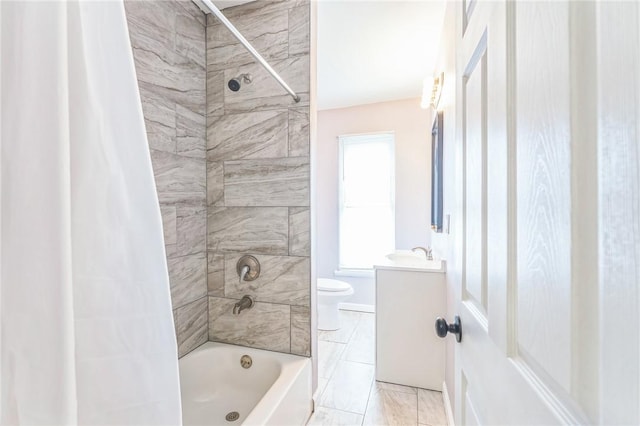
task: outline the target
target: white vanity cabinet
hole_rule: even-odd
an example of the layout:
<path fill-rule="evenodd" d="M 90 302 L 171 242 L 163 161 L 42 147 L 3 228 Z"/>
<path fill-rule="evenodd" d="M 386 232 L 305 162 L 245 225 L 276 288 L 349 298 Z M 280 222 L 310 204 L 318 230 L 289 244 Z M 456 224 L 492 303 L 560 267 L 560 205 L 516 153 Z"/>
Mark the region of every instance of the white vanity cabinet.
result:
<path fill-rule="evenodd" d="M 444 263 L 438 262 L 439 267 L 435 268 L 432 262 L 424 267 L 395 265 L 387 261 L 388 265 L 375 265 L 376 285 L 376 380 L 397 384 L 441 391 L 444 378 L 445 362 L 445 341 L 437 336 L 435 330 L 435 321 L 438 316 L 445 317 L 446 311 L 446 297 Z"/>

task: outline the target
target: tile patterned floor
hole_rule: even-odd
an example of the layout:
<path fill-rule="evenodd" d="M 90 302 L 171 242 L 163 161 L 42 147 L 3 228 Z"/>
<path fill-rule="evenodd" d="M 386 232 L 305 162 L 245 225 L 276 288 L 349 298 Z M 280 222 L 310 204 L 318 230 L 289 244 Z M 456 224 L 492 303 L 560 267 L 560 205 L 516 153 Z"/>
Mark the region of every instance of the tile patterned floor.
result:
<path fill-rule="evenodd" d="M 441 393 L 422 389 L 375 381 L 374 370 L 375 336 L 374 332 L 375 318 L 374 314 L 346 311 L 341 311 L 342 329 L 335 331 L 319 331 L 318 349 L 319 353 L 319 381 L 315 413 L 309 421 L 307 425 L 348 425 L 387 425 L 391 426 L 420 425 L 436 426 L 447 425 L 446 417 Z"/>

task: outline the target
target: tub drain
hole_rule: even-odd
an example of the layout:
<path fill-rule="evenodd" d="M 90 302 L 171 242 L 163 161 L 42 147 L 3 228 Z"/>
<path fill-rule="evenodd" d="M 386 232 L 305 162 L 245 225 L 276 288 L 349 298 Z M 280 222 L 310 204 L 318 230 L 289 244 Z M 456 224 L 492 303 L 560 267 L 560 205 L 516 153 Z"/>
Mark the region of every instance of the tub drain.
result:
<path fill-rule="evenodd" d="M 240 362 L 242 367 L 245 369 L 247 369 L 251 367 L 252 365 L 252 358 L 248 355 L 243 355 L 241 358 Z"/>
<path fill-rule="evenodd" d="M 234 411 L 235 412 L 231 412 L 226 415 L 225 419 L 230 422 L 238 420 L 239 416 L 239 413 Z"/>

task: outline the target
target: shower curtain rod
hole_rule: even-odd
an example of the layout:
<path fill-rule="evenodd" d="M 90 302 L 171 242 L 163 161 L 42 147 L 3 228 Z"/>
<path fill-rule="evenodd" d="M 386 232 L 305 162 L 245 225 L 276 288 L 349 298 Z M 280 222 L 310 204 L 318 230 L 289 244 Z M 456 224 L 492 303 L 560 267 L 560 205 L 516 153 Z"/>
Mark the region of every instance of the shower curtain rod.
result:
<path fill-rule="evenodd" d="M 199 2 L 205 5 L 209 11 L 215 15 L 227 28 L 234 36 L 248 51 L 278 82 L 293 98 L 295 102 L 299 102 L 300 98 L 287 84 L 280 76 L 246 39 L 213 3 L 211 0 L 199 0 Z"/>

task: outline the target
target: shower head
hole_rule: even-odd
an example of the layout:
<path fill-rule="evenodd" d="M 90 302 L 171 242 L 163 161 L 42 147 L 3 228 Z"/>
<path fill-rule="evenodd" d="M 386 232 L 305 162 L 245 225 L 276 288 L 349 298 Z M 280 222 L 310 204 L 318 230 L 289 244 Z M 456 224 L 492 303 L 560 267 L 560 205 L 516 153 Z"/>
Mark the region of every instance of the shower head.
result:
<path fill-rule="evenodd" d="M 228 86 L 230 90 L 236 92 L 240 90 L 241 84 L 242 83 L 247 83 L 247 84 L 251 83 L 252 79 L 251 75 L 249 74 L 242 74 L 237 77 L 230 79 L 228 83 Z"/>

